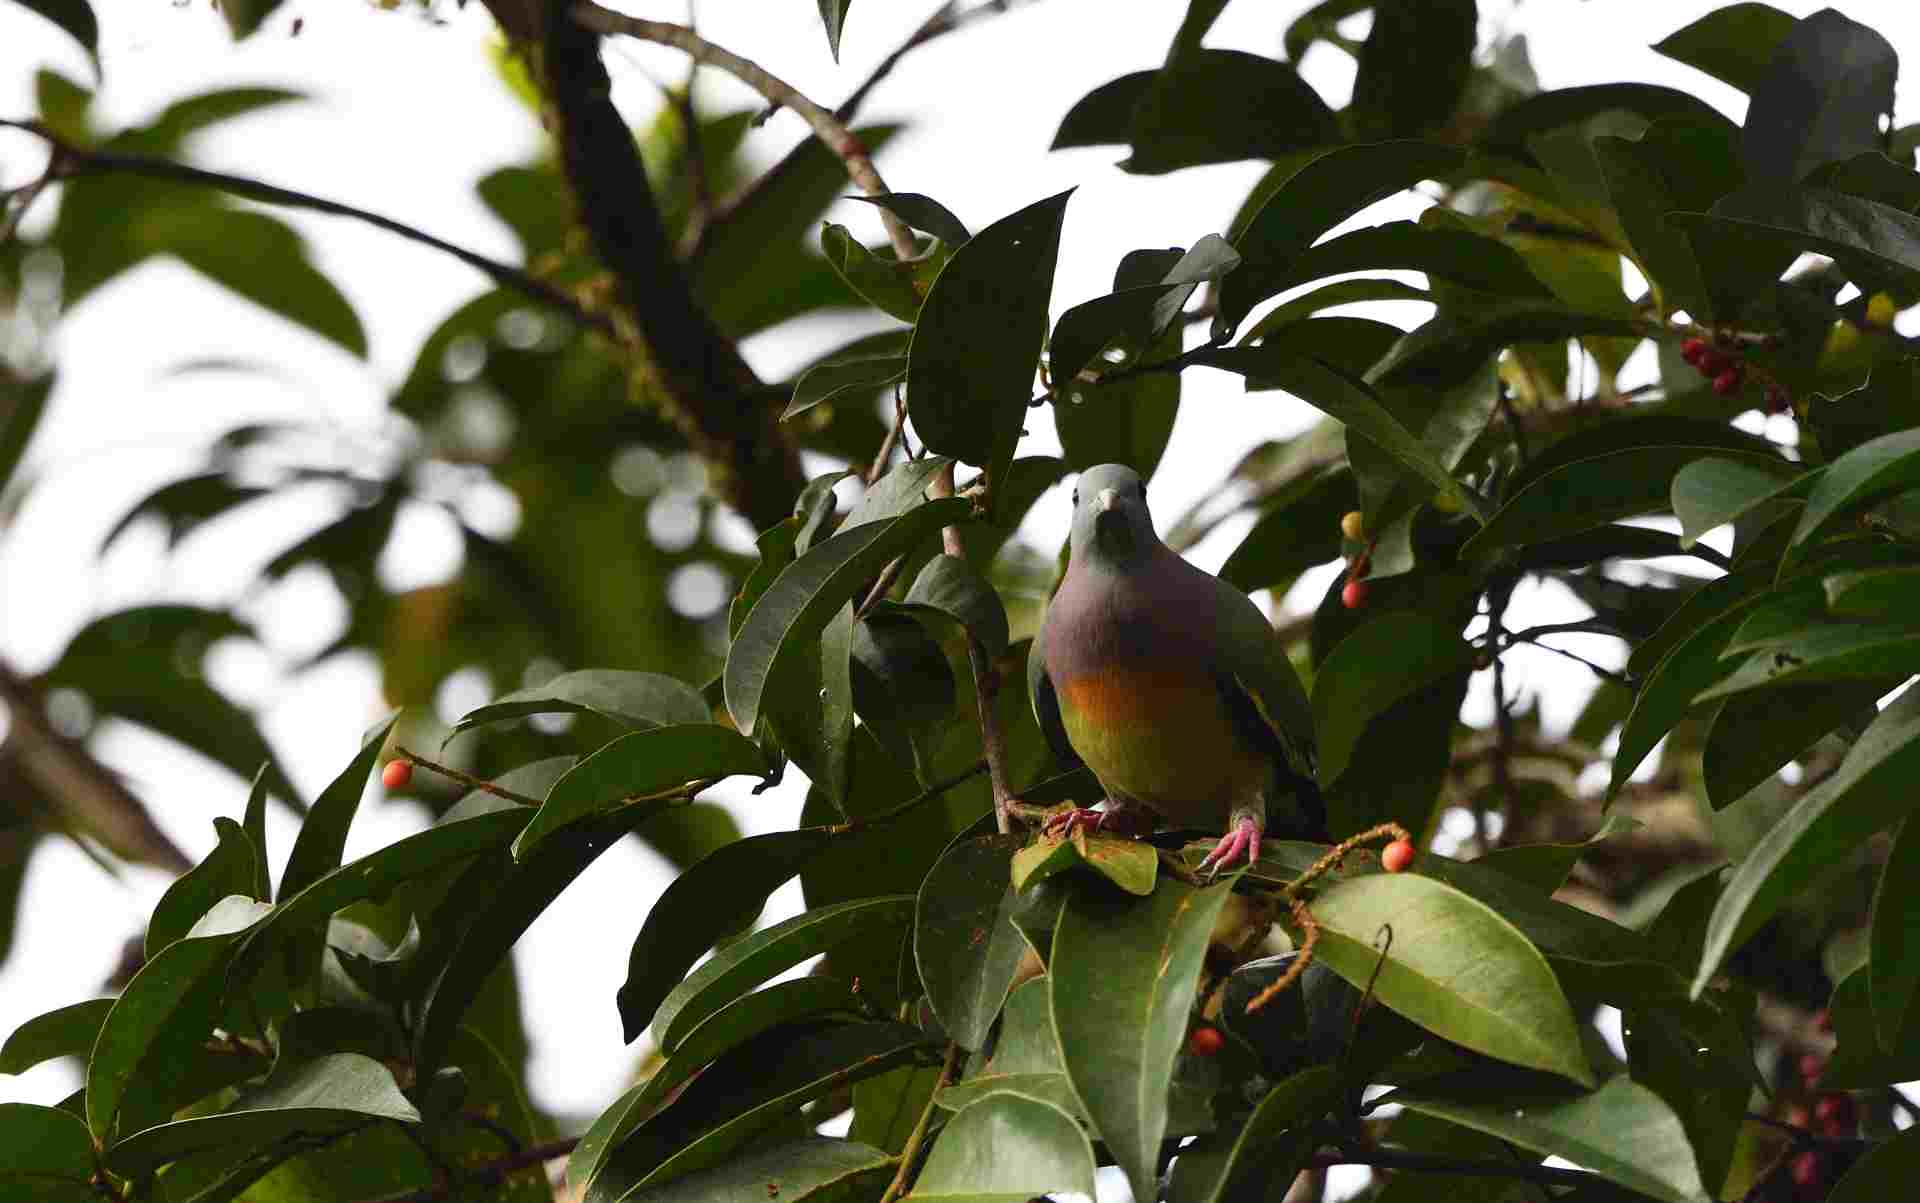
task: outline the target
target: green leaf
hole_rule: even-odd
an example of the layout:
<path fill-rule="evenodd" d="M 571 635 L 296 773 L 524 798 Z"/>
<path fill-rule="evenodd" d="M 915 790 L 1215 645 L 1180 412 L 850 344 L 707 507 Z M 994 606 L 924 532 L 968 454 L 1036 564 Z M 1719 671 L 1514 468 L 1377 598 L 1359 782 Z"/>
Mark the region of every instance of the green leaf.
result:
<path fill-rule="evenodd" d="M 903 603 L 905 609 L 933 612 L 958 623 L 981 645 L 990 659 L 999 659 L 1009 647 L 1009 628 L 1004 606 L 992 584 L 966 559 L 943 554 L 931 558 L 915 579 Z"/>
<path fill-rule="evenodd" d="M 1349 982 L 1363 988 L 1372 980 L 1375 997 L 1391 1009 L 1441 1037 L 1500 1060 L 1547 1071 L 1590 1085 L 1593 1080 L 1570 1007 L 1548 962 L 1525 936 L 1490 906 L 1435 878 L 1412 872 L 1354 877 L 1317 894 L 1310 907 L 1321 928 L 1315 955 Z"/>
<path fill-rule="evenodd" d="M 851 677 L 854 705 L 871 733 L 903 762 L 912 764 L 919 779 L 930 783 L 945 724 L 953 715 L 957 692 L 953 668 L 944 649 L 915 619 L 889 603 L 877 608 L 855 624 L 852 646 Z"/>
<path fill-rule="evenodd" d="M 37 14 L 66 32 L 85 49 L 98 67 L 98 26 L 89 0 L 17 0 L 30 11 Z"/>
<path fill-rule="evenodd" d="M 731 943 L 693 971 L 670 992 L 655 1011 L 652 1024 L 656 1041 L 663 1051 L 672 1054 L 695 1026 L 751 986 L 764 982 L 799 963 L 849 941 L 910 922 L 915 900 L 910 894 L 852 900 L 808 911 Z"/>
<path fill-rule="evenodd" d="M 1145 480 L 1151 477 L 1162 458 L 1177 417 L 1182 389 L 1180 372 L 1156 371 L 1125 377 L 1110 382 L 1068 385 L 1064 397 L 1056 397 L 1053 406 L 1054 424 L 1069 466 L 1081 470 L 1103 463 L 1123 463 L 1135 469 Z M 1141 358 L 1159 362 L 1179 355 L 1183 331 L 1170 328 Z"/>
<path fill-rule="evenodd" d="M 839 62 L 840 44 L 846 13 L 850 5 L 850 0 L 818 0 L 820 14 L 834 61 Z"/>
<path fill-rule="evenodd" d="M 1769 5 L 1748 0 L 1717 9 L 1652 45 L 1656 52 L 1695 68 L 1751 95 L 1761 86 L 1777 45 L 1795 28 L 1796 18 Z"/>
<path fill-rule="evenodd" d="M 845 397 L 850 401 L 862 401 L 905 379 L 908 361 L 904 355 L 881 355 L 823 361 L 810 368 L 797 379 L 791 401 L 780 417 L 784 422 L 819 405 Z"/>
<path fill-rule="evenodd" d="M 1909 675 L 1920 670 L 1920 628 L 1908 626 L 1857 626 L 1849 624 L 1812 627 L 1799 634 L 1770 641 L 1731 672 L 1696 696 L 1696 701 L 1707 701 L 1756 689 Z"/>
<path fill-rule="evenodd" d="M 827 222 L 821 232 L 822 250 L 833 269 L 857 295 L 883 312 L 904 322 L 914 323 L 923 299 L 923 286 L 919 285 L 914 265 L 900 262 L 889 254 L 877 253 L 855 238 L 845 226 Z M 797 411 L 791 406 L 783 418 Z M 795 407 L 800 402 L 796 394 Z"/>
<path fill-rule="evenodd" d="M 1892 841 L 1873 901 L 1870 934 L 1870 954 L 1867 968 L 1874 1021 L 1881 1045 L 1894 1048 L 1920 993 L 1920 963 L 1906 953 L 1920 934 L 1920 823 L 1903 821 Z"/>
<path fill-rule="evenodd" d="M 1506 1082 L 1488 1080 L 1478 1084 L 1451 1079 L 1445 1097 L 1423 1090 L 1399 1090 L 1385 1098 L 1418 1113 L 1443 1119 L 1539 1153 L 1563 1157 L 1639 1193 L 1670 1203 L 1704 1203 L 1707 1199 L 1685 1131 L 1671 1108 L 1649 1089 L 1620 1074 L 1590 1094 L 1571 1096 L 1558 1092 L 1529 1091 Z"/>
<path fill-rule="evenodd" d="M 870 195 L 851 195 L 847 199 L 868 203 L 889 211 L 911 227 L 937 237 L 949 248 L 957 248 L 970 240 L 971 234 L 957 216 L 931 197 L 915 193 L 886 193 Z"/>
<path fill-rule="evenodd" d="M 990 1096 L 960 1110 L 943 1129 L 907 1200 L 928 1203 L 1021 1203 L 1035 1197 L 1057 1193 L 1094 1194 L 1094 1154 L 1086 1135 L 1068 1113 L 1044 1102 L 1005 1093 Z"/>
<path fill-rule="evenodd" d="M 50 372 L 8 388 L 11 395 L 6 398 L 6 416 L 0 423 L 0 493 L 4 491 L 20 463 L 44 412 L 56 378 L 54 374 Z"/>
<path fill-rule="evenodd" d="M 757 746 L 733 730 L 707 721 L 658 727 L 621 736 L 580 761 L 557 780 L 540 808 L 513 843 L 515 860 L 525 860 L 542 840 L 573 823 L 614 808 L 665 803 L 692 783 L 738 775 L 765 776 L 766 762 Z"/>
<path fill-rule="evenodd" d="M 924 880 L 917 899 L 914 938 L 915 961 L 928 1002 L 947 1033 L 964 1048 L 977 1051 L 982 1048 L 1005 999 L 1026 948 L 1009 919 L 1018 902 L 1010 880 L 1010 861 L 1023 836 L 989 834 L 964 837 L 951 845 Z"/>
<path fill-rule="evenodd" d="M 268 912 L 268 906 L 235 896 L 216 905 L 188 934 L 145 963 L 115 1002 L 102 1025 L 86 1070 L 85 1110 L 88 1128 L 103 1142 L 120 1129 L 138 1129 L 162 1119 L 191 1098 L 177 1096 L 185 1079 L 179 1069 L 210 1037 L 216 1019 L 228 957 L 236 936 Z"/>
<path fill-rule="evenodd" d="M 602 669 L 584 669 L 559 675 L 539 685 L 509 693 L 464 715 L 448 735 L 447 740 L 478 726 L 539 714 L 592 713 L 635 729 L 659 726 L 711 722 L 711 714 L 699 691 L 675 678 L 657 673 Z"/>
<path fill-rule="evenodd" d="M 148 959 L 185 934 L 216 903 L 229 895 L 252 896 L 258 882 L 260 853 L 239 823 L 224 817 L 215 819 L 217 846 L 196 867 L 172 883 L 156 905 L 148 922 L 143 946 Z"/>
<path fill-rule="evenodd" d="M 748 930 L 761 913 L 767 896 L 797 874 L 803 865 L 832 841 L 832 833 L 819 827 L 766 833 L 722 846 L 678 875 L 654 903 L 630 950 L 627 979 L 616 996 L 627 1042 L 634 1041 L 653 1019 L 657 1008 L 705 952 L 726 937 Z"/>
<path fill-rule="evenodd" d="M 858 509 L 835 536 L 814 547 L 779 574 L 751 610 L 729 648 L 724 680 L 727 706 L 741 732 L 751 735 L 762 710 L 770 679 L 778 678 L 783 660 L 817 650 L 814 639 L 882 566 L 938 527 L 962 521 L 971 509 L 965 499 L 949 498 L 923 504 L 896 517 L 853 525 Z"/>
<path fill-rule="evenodd" d="M 1897 687 L 1903 678 L 1879 675 L 1865 680 L 1763 690 L 1729 697 L 1713 717 L 1701 755 L 1701 771 L 1709 799 L 1716 808 L 1725 808 L 1774 775 L 1783 765 L 1797 758 L 1832 731 L 1862 715 L 1872 715 L 1875 701 Z"/>
<path fill-rule="evenodd" d="M 1828 1203 L 1869 1203 L 1896 1198 L 1909 1189 L 1920 1170 L 1920 1131 L 1901 1131 L 1884 1142 L 1869 1145 L 1864 1156 L 1843 1174 L 1828 1197 Z"/>
<path fill-rule="evenodd" d="M 1339 1071 L 1332 1065 L 1314 1065 L 1288 1077 L 1267 1092 L 1244 1123 L 1230 1138 L 1211 1145 L 1206 1138 L 1182 1149 L 1168 1194 L 1169 1203 L 1222 1203 L 1231 1197 L 1237 1179 L 1257 1168 L 1269 1183 L 1290 1182 L 1311 1150 L 1311 1125 L 1336 1104 L 1341 1086 Z"/>
<path fill-rule="evenodd" d="M 154 250 L 172 253 L 203 274 L 244 297 L 364 357 L 367 352 L 366 334 L 354 309 L 337 287 L 311 263 L 302 238 L 280 220 L 257 212 L 227 208 L 168 206 L 143 213 L 137 232 Z"/>
<path fill-rule="evenodd" d="M 782 659 L 764 692 L 764 717 L 781 750 L 835 806 L 844 807 L 848 786 L 849 745 L 853 734 L 854 707 L 851 657 L 856 635 L 855 603 L 847 602 L 821 628 L 817 647 Z"/>
<path fill-rule="evenodd" d="M 928 449 L 985 468 L 992 482 L 1004 475 L 1022 431 L 1039 354 L 1046 335 L 1048 307 L 1059 240 L 1070 190 L 1036 203 L 992 224 L 954 252 L 921 308 L 909 353 L 908 404 L 913 424 Z"/>
<path fill-rule="evenodd" d="M 783 1203 L 850 1203 L 854 1200 L 877 1198 L 895 1173 L 898 1159 L 879 1149 L 852 1141 L 813 1135 L 766 1148 L 658 1186 L 643 1187 L 623 1198 L 631 1203 L 764 1203 L 773 1196 Z"/>
<path fill-rule="evenodd" d="M 1886 707 L 1862 735 L 1833 774 L 1811 789 L 1766 833 L 1733 870 L 1709 923 L 1700 964 L 1691 989 L 1697 998 L 1727 958 L 1791 896 L 1820 878 L 1831 867 L 1842 862 L 1862 840 L 1904 817 L 1910 807 L 1911 783 L 1920 763 L 1920 696 L 1911 690 Z"/>
<path fill-rule="evenodd" d="M 1282 590 L 1307 569 L 1339 557 L 1342 545 L 1339 523 L 1345 514 L 1359 507 L 1352 473 L 1335 468 L 1304 472 L 1268 498 L 1251 529 L 1221 567 L 1220 578 L 1249 593 L 1262 588 Z"/>
<path fill-rule="evenodd" d="M 1717 123 L 1730 128 L 1725 118 L 1708 103 L 1686 92 L 1654 84 L 1623 82 L 1577 86 L 1536 93 L 1504 109 L 1481 136 L 1481 141 L 1489 147 L 1511 152 L 1525 151 L 1535 158 L 1540 145 L 1538 136 L 1585 123 L 1610 112 L 1623 111 L 1650 123 L 1665 119 L 1686 119 Z M 1558 172 L 1559 163 L 1547 164 Z"/>
<path fill-rule="evenodd" d="M 1843 573 L 1827 577 L 1823 583 L 1829 611 L 1836 616 L 1865 621 L 1898 622 L 1916 613 L 1916 606 L 1920 606 L 1920 568 L 1893 568 Z"/>
<path fill-rule="evenodd" d="M 232 37 L 237 40 L 250 36 L 280 5 L 283 0 L 222 0 L 220 10 L 225 17 Z"/>
<path fill-rule="evenodd" d="M 99 1197 L 91 1183 L 96 1172 L 93 1145 L 85 1124 L 68 1110 L 19 1102 L 0 1102 L 0 1190 L 12 1197 L 44 1203 L 86 1203 Z M 1091 1160 L 1089 1155 L 1089 1185 L 1091 1181 Z"/>
<path fill-rule="evenodd" d="M 1601 827 L 1585 840 L 1573 843 L 1550 843 L 1505 845 L 1481 856 L 1474 863 L 1490 867 L 1507 876 L 1528 883 L 1545 895 L 1551 895 L 1561 888 L 1575 864 L 1595 845 L 1615 836 L 1635 830 L 1644 824 L 1616 813 L 1607 815 Z"/>
<path fill-rule="evenodd" d="M 1213 328 L 1217 340 L 1227 338 L 1255 305 L 1275 293 L 1287 267 L 1329 229 L 1366 206 L 1427 180 L 1448 177 L 1464 163 L 1464 153 L 1454 148 L 1409 141 L 1390 141 L 1340 147 L 1319 154 L 1294 169 L 1228 237 L 1243 257 L 1241 268 L 1221 282 L 1219 309 Z"/>
<path fill-rule="evenodd" d="M 1715 235 L 1727 238 L 1756 258 L 1811 251 L 1829 256 L 1867 289 L 1878 288 L 1883 281 L 1906 292 L 1920 286 L 1920 218 L 1876 201 L 1820 188 L 1753 186 L 1720 198 L 1708 213 L 1684 211 L 1668 214 L 1667 222 L 1695 236 Z"/>
<path fill-rule="evenodd" d="M 1312 701 L 1320 751 L 1319 771 L 1324 781 L 1337 781 L 1368 722 L 1392 704 L 1431 683 L 1470 666 L 1475 655 L 1454 626 L 1419 612 L 1398 612 L 1380 616 L 1341 640 L 1315 673 Z"/>
<path fill-rule="evenodd" d="M 1592 138 L 1590 145 L 1623 229 L 1630 240 L 1637 263 L 1656 288 L 1665 313 L 1681 308 L 1700 318 L 1720 315 L 1715 292 L 1706 278 L 1695 246 L 1686 234 L 1665 224 L 1664 214 L 1689 206 L 1677 198 L 1677 190 L 1686 188 L 1688 182 L 1663 150 L 1663 140 L 1651 132 L 1639 141 L 1607 136 Z M 1713 196 L 1701 201 L 1710 205 Z"/>
<path fill-rule="evenodd" d="M 1756 507 L 1796 488 L 1804 479 L 1788 465 L 1754 458 L 1709 457 L 1687 464 L 1674 476 L 1671 488 L 1672 507 L 1682 526 L 1682 546 L 1690 547 L 1708 531 L 1738 519 Z"/>
<path fill-rule="evenodd" d="M 1356 278 L 1334 280 L 1292 298 L 1269 310 L 1243 337 L 1243 342 L 1256 342 L 1268 333 L 1335 307 L 1374 301 L 1412 301 L 1433 303 L 1434 295 L 1425 289 L 1391 279 Z M 1461 239 L 1500 245 L 1471 234 L 1463 234 Z M 1398 223 L 1415 230 L 1411 223 Z M 1450 237 L 1454 232 L 1438 232 Z M 1360 270 L 1375 270 L 1370 266 Z"/>
<path fill-rule="evenodd" d="M 1202 284 L 1219 280 L 1238 265 L 1241 257 L 1223 238 L 1209 233 L 1189 251 L 1135 251 L 1126 256 L 1116 273 L 1113 292 L 1070 308 L 1061 315 L 1048 342 L 1049 369 L 1057 388 L 1065 390 L 1105 347 L 1117 343 L 1131 359 L 1170 330 L 1192 293 Z"/>
<path fill-rule="evenodd" d="M 1651 446 L 1572 462 L 1530 482 L 1511 497 L 1462 548 L 1463 557 L 1487 556 L 1500 548 L 1537 543 L 1601 526 L 1622 518 L 1663 511 L 1670 506 L 1676 473 L 1710 449 L 1696 446 Z M 1754 456 L 1758 463 L 1770 462 Z"/>
<path fill-rule="evenodd" d="M 1359 53 L 1353 96 L 1345 115 L 1355 142 L 1417 135 L 1451 120 L 1469 76 L 1476 36 L 1477 6 L 1474 0 L 1389 0 L 1374 5 L 1373 22 Z"/>
<path fill-rule="evenodd" d="M 375 762 L 379 759 L 397 717 L 397 713 L 374 728 L 351 763 L 320 793 L 297 835 L 281 877 L 278 899 L 283 902 L 340 866 L 347 835 Z"/>
<path fill-rule="evenodd" d="M 0 1048 L 0 1075 L 19 1075 L 44 1062 L 66 1056 L 86 1057 L 92 1049 L 104 1020 L 115 1000 L 104 997 L 70 1005 L 30 1019 L 15 1029 Z"/>
<path fill-rule="evenodd" d="M 723 1054 L 779 1026 L 836 1014 L 850 1020 L 864 1014 L 860 1001 L 840 980 L 819 976 L 806 976 L 779 982 L 736 999 L 693 1028 L 674 1055 L 663 1062 L 647 1079 L 624 1094 L 593 1123 L 568 1161 L 567 1182 L 571 1189 L 582 1190 L 599 1172 L 611 1150 L 673 1094 L 675 1090 Z"/>
<path fill-rule="evenodd" d="M 1533 273 L 1526 260 L 1504 242 L 1467 230 L 1401 220 L 1355 230 L 1319 242 L 1298 253 L 1264 285 L 1272 294 L 1341 273 L 1380 270 L 1422 271 L 1430 277 L 1498 297 L 1549 299 L 1554 295 Z M 1295 319 L 1286 315 L 1306 298 L 1297 298 L 1277 306 L 1246 332 L 1241 341 L 1251 342 Z M 1330 290 L 1356 281 L 1343 281 L 1325 286 Z M 1432 299 L 1424 294 L 1412 299 Z"/>
<path fill-rule="evenodd" d="M 1817 535 L 1825 533 L 1844 517 L 1895 493 L 1920 486 L 1920 428 L 1888 434 L 1858 446 L 1832 462 L 1815 481 L 1790 542 L 1795 549 L 1807 544 Z"/>
<path fill-rule="evenodd" d="M 1146 899 L 1097 888 L 1080 888 L 1070 894 L 1054 935 L 1048 977 L 1055 1028 L 1067 1074 L 1100 1135 L 1127 1174 L 1137 1199 L 1153 1197 L 1156 1163 L 1170 1113 L 1166 1088 L 1185 1037 L 1199 972 L 1216 916 L 1232 892 L 1231 882 L 1201 890 L 1167 879 Z"/>
<path fill-rule="evenodd" d="M 1793 184 L 1824 164 L 1879 148 L 1881 117 L 1892 112 L 1899 55 L 1883 35 L 1829 8 L 1794 23 L 1779 43 L 1767 71 L 1755 82 L 1746 119 L 1743 150 L 1750 177 L 1758 184 L 1773 187 Z"/>
<path fill-rule="evenodd" d="M 1238 50 L 1176 47 L 1165 66 L 1151 77 L 1126 116 L 1126 138 L 1134 152 L 1121 166 L 1133 173 L 1162 173 L 1192 166 L 1251 158 L 1267 159 L 1338 141 L 1337 127 L 1323 99 L 1287 64 Z M 1064 135 L 1074 115 L 1070 112 L 1060 131 Z"/>
<path fill-rule="evenodd" d="M 272 1076 L 260 1089 L 246 1093 L 219 1113 L 169 1122 L 135 1133 L 113 1144 L 105 1153 L 108 1166 L 126 1178 L 150 1174 L 166 1163 L 199 1153 L 222 1148 L 259 1148 L 299 1135 L 325 1136 L 379 1119 L 419 1124 L 420 1113 L 401 1092 L 388 1067 L 373 1059 L 352 1052 L 327 1055 Z"/>
<path fill-rule="evenodd" d="M 636 1127 L 610 1154 L 585 1194 L 586 1203 L 605 1203 L 627 1196 L 631 1185 L 660 1184 L 725 1163 L 730 1155 L 806 1103 L 885 1072 L 925 1053 L 929 1039 L 915 1028 L 893 1023 L 833 1023 L 775 1029 L 727 1053 L 687 1084 L 677 1098 Z"/>

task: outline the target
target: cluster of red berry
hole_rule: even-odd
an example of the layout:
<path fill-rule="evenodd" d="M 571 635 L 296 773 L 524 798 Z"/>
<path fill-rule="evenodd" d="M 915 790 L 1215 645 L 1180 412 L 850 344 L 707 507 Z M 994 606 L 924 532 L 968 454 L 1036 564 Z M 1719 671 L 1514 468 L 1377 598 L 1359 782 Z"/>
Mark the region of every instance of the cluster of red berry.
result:
<path fill-rule="evenodd" d="M 1341 593 L 1342 604 L 1350 610 L 1362 607 L 1367 599 L 1368 587 L 1362 578 L 1367 570 L 1369 561 L 1368 552 L 1371 548 L 1371 543 L 1367 542 L 1365 547 L 1352 558 L 1349 563 L 1346 582 Z M 1365 541 L 1364 517 L 1359 511 L 1351 511 L 1343 516 L 1340 525 L 1343 538 L 1348 541 L 1358 543 Z"/>
<path fill-rule="evenodd" d="M 1740 357 L 1736 348 L 1729 344 L 1715 345 L 1700 337 L 1690 337 L 1681 343 L 1680 356 L 1710 381 L 1712 390 L 1719 396 L 1733 396 L 1740 392 L 1747 382 L 1747 366 Z M 1781 413 L 1790 409 L 1790 399 L 1779 383 L 1769 381 L 1763 393 L 1767 413 Z"/>
<path fill-rule="evenodd" d="M 1850 1093 L 1835 1091 L 1818 1091 L 1818 1084 L 1827 1067 L 1826 1058 L 1816 1053 L 1806 1053 L 1799 1056 L 1796 1066 L 1801 1083 L 1811 1101 L 1811 1107 L 1797 1102 L 1787 1108 L 1784 1119 L 1793 1127 L 1830 1139 L 1846 1139 L 1856 1136 L 1859 1118 L 1856 1102 Z M 1824 1198 L 1835 1171 L 1844 1167 L 1836 1166 L 1830 1154 L 1820 1149 L 1804 1148 L 1792 1155 L 1787 1168 L 1795 1199 L 1808 1202 Z M 1829 1013 L 1823 1010 L 1815 1016 L 1816 1025 L 1824 1031 L 1831 1029 Z"/>

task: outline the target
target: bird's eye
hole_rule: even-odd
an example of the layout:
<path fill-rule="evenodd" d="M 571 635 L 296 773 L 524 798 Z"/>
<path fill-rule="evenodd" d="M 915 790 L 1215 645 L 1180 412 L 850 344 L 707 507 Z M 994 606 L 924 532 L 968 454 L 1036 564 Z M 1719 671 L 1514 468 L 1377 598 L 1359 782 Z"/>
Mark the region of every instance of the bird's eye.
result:
<path fill-rule="evenodd" d="M 1078 491 L 1076 488 L 1072 495 L 1072 505 L 1078 506 L 1080 500 Z"/>

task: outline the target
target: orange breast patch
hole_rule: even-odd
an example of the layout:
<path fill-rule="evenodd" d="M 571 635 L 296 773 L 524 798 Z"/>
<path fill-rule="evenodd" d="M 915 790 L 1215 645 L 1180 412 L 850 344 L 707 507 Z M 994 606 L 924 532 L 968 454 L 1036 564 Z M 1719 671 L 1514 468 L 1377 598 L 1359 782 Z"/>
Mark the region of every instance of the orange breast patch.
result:
<path fill-rule="evenodd" d="M 1213 679 L 1200 665 L 1110 670 L 1058 683 L 1063 723 L 1075 750 L 1107 787 L 1151 803 L 1218 804 L 1239 796 L 1264 779 L 1269 770 L 1258 750 L 1246 745 L 1235 731 Z"/>

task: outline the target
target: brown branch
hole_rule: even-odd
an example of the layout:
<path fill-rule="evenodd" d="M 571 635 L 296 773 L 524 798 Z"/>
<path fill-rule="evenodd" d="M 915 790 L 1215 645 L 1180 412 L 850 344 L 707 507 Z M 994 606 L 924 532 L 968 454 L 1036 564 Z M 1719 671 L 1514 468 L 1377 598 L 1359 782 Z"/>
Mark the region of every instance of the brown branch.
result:
<path fill-rule="evenodd" d="M 397 757 L 418 767 L 426 769 L 463 785 L 469 789 L 487 793 L 511 802 L 538 809 L 543 803 L 539 800 L 499 786 L 492 782 L 422 757 L 402 746 L 397 746 L 394 751 Z"/>
<path fill-rule="evenodd" d="M 975 686 L 976 703 L 984 756 L 989 772 L 997 830 L 1001 835 L 1010 833 L 1012 793 L 1007 772 L 1005 742 L 994 705 L 1000 685 L 998 672 L 978 638 L 969 630 L 966 637 L 969 662 Z M 935 498 L 955 495 L 954 467 L 950 464 L 938 474 L 929 490 L 930 495 Z M 958 527 L 949 526 L 942 529 L 944 553 L 964 560 L 965 549 Z"/>
<path fill-rule="evenodd" d="M 533 1146 L 478 1164 L 458 1177 L 430 1186 L 381 1197 L 365 1203 L 436 1203 L 441 1200 L 466 1199 L 474 1196 L 464 1193 L 471 1188 L 487 1190 L 501 1185 L 513 1174 L 570 1154 L 578 1145 L 580 1138 L 572 1137 Z"/>
<path fill-rule="evenodd" d="M 94 150 L 69 144 L 39 122 L 0 119 L 0 126 L 31 132 L 48 142 L 53 152 L 47 176 L 56 180 L 103 174 L 125 174 L 198 185 L 258 201 L 354 219 L 445 253 L 481 271 L 499 285 L 510 288 L 563 312 L 585 327 L 609 333 L 613 330 L 608 318 L 585 309 L 577 300 L 525 271 L 467 249 L 390 218 L 346 204 L 242 176 L 206 170 L 161 157 Z"/>
<path fill-rule="evenodd" d="M 645 364 L 665 414 L 709 467 L 716 492 L 760 530 L 777 523 L 789 512 L 805 483 L 797 449 L 778 423 L 778 406 L 731 341 L 702 309 L 668 239 L 630 128 L 610 100 L 611 83 L 600 55 L 600 34 L 575 22 L 566 4 L 550 5 L 530 34 L 530 6 L 507 0 L 488 0 L 488 7 L 537 62 L 550 100 L 550 122 L 563 171 L 594 252 L 615 278 L 623 333 L 644 352 Z"/>
<path fill-rule="evenodd" d="M 146 806 L 79 741 L 61 734 L 50 721 L 38 689 L 0 662 L 0 702 L 4 702 L 10 721 L 5 747 L 13 750 L 20 769 L 58 809 L 76 830 L 88 832 L 121 857 L 178 874 L 188 871 L 194 863 L 154 822 Z"/>
<path fill-rule="evenodd" d="M 570 12 L 583 27 L 604 35 L 620 34 L 677 48 L 698 63 L 721 69 L 749 86 L 773 104 L 790 109 L 806 121 L 820 141 L 844 162 L 849 178 L 869 196 L 885 195 L 889 190 L 875 168 L 867 148 L 836 115 L 757 64 L 705 40 L 689 28 L 671 23 L 632 17 L 606 9 L 590 0 L 577 0 Z M 916 250 L 912 233 L 896 215 L 883 208 L 880 215 L 897 258 L 903 261 L 913 258 Z"/>

